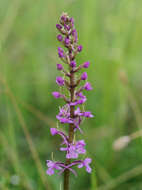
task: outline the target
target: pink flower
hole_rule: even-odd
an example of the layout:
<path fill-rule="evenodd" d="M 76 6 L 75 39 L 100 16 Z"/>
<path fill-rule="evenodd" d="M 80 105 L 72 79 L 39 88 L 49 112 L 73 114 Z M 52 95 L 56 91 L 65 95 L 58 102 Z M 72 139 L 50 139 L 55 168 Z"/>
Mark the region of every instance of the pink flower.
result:
<path fill-rule="evenodd" d="M 85 80 L 89 77 L 86 72 L 83 72 L 80 77 L 80 70 L 83 68 L 88 68 L 91 62 L 86 62 L 78 66 L 76 62 L 76 57 L 78 53 L 82 51 L 83 46 L 78 44 L 78 38 L 77 31 L 74 25 L 74 19 L 69 17 L 67 13 L 63 13 L 60 18 L 59 24 L 56 25 L 56 27 L 60 33 L 57 36 L 57 40 L 62 44 L 64 48 L 58 47 L 58 55 L 61 59 L 62 63 L 68 65 L 65 67 L 61 64 L 57 64 L 57 70 L 62 71 L 64 77 L 60 76 L 56 77 L 56 83 L 60 86 L 64 86 L 65 92 L 63 93 L 56 91 L 51 94 L 56 98 L 61 98 L 65 101 L 65 105 L 59 109 L 59 113 L 56 117 L 62 125 L 68 124 L 69 129 L 69 133 L 66 135 L 61 129 L 57 128 L 50 128 L 50 132 L 52 136 L 59 135 L 62 139 L 61 145 L 60 151 L 66 151 L 66 159 L 77 159 L 82 153 L 82 155 L 86 153 L 86 149 L 85 148 L 86 144 L 84 140 L 80 140 L 76 141 L 75 140 L 72 135 L 78 130 L 82 133 L 82 129 L 80 127 L 81 122 L 83 121 L 83 117 L 90 118 L 94 117 L 90 111 L 82 111 L 83 107 L 82 105 L 86 102 L 87 98 L 83 94 L 82 92 L 84 89 L 88 91 L 93 89 L 91 85 L 88 81 L 82 86 L 79 87 L 81 80 Z M 91 158 L 87 158 L 83 160 L 71 160 L 69 163 L 65 161 L 65 163 L 61 162 L 56 162 L 51 160 L 47 160 L 47 166 L 48 168 L 46 172 L 49 175 L 53 175 L 55 172 L 55 170 L 58 170 L 60 174 L 67 170 L 71 171 L 72 173 L 76 175 L 76 172 L 71 168 L 75 166 L 79 168 L 85 167 L 86 171 L 89 173 L 91 172 L 91 168 L 89 164 L 91 163 Z"/>
<path fill-rule="evenodd" d="M 91 173 L 91 167 L 89 165 L 92 161 L 92 159 L 90 158 L 86 158 L 84 161 L 81 161 L 83 162 L 78 165 L 78 168 L 86 167 L 86 171 L 89 173 Z"/>
<path fill-rule="evenodd" d="M 91 118 L 95 117 L 91 114 L 92 113 L 88 111 L 87 112 L 83 112 L 79 115 L 89 118 Z"/>
<path fill-rule="evenodd" d="M 53 175 L 54 173 L 54 169 L 59 170 L 63 169 L 59 166 L 58 162 L 55 162 L 48 160 L 47 161 L 48 170 L 45 172 L 49 175 Z"/>
<path fill-rule="evenodd" d="M 74 144 L 68 144 L 68 146 L 64 148 L 62 147 L 59 149 L 62 151 L 67 151 L 66 158 L 70 159 L 73 158 L 73 159 L 78 158 L 78 155 L 81 154 L 85 154 L 86 152 L 85 148 L 84 148 L 86 144 L 85 144 L 84 140 L 79 140 L 81 141 L 78 141 Z"/>

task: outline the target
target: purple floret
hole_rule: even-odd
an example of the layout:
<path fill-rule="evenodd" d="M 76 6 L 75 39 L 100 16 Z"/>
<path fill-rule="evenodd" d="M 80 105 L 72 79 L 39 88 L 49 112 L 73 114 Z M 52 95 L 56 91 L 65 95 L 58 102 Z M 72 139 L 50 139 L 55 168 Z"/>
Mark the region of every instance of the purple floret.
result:
<path fill-rule="evenodd" d="M 59 86 L 63 86 L 64 84 L 64 79 L 63 78 L 59 76 L 60 77 L 56 77 L 56 82 Z"/>
<path fill-rule="evenodd" d="M 78 52 L 81 52 L 83 48 L 82 45 L 79 45 L 77 48 Z"/>
<path fill-rule="evenodd" d="M 88 68 L 90 64 L 90 62 L 85 62 L 83 65 L 84 68 Z"/>
<path fill-rule="evenodd" d="M 72 25 L 73 28 L 74 25 L 74 18 L 70 18 L 70 21 Z"/>
<path fill-rule="evenodd" d="M 68 46 L 70 43 L 70 39 L 66 37 L 64 41 L 66 46 Z"/>
<path fill-rule="evenodd" d="M 86 144 L 85 144 L 84 140 L 79 140 L 81 141 L 78 141 L 74 144 L 68 144 L 68 147 L 63 148 L 63 147 L 59 149 L 62 151 L 67 151 L 66 158 L 70 159 L 73 158 L 73 159 L 78 158 L 79 154 L 85 154 L 86 152 L 85 148 L 84 148 Z"/>
<path fill-rule="evenodd" d="M 83 74 L 82 72 L 81 79 L 82 80 L 86 80 L 88 76 L 86 72 L 84 72 Z"/>
<path fill-rule="evenodd" d="M 71 60 L 70 65 L 72 68 L 76 67 L 76 62 L 75 61 L 72 61 Z"/>
<path fill-rule="evenodd" d="M 63 27 L 59 24 L 56 24 L 56 28 L 59 30 L 63 29 L 61 28 Z"/>
<path fill-rule="evenodd" d="M 56 98 L 61 98 L 63 96 L 58 92 L 52 92 L 52 95 Z"/>
<path fill-rule="evenodd" d="M 87 111 L 85 112 L 83 112 L 79 115 L 89 118 L 93 118 L 94 117 L 91 112 Z"/>
<path fill-rule="evenodd" d="M 60 35 L 57 35 L 58 42 L 59 40 L 61 42 L 63 39 L 62 35 L 58 34 Z"/>
<path fill-rule="evenodd" d="M 76 29 L 74 29 L 72 30 L 72 34 L 75 44 L 78 40 L 78 38 Z"/>
<path fill-rule="evenodd" d="M 57 70 L 63 70 L 63 68 L 62 64 L 57 64 Z"/>
<path fill-rule="evenodd" d="M 49 175 L 53 175 L 54 173 L 55 168 L 57 170 L 61 170 L 62 169 L 57 162 L 54 162 L 50 160 L 47 160 L 48 171 L 47 169 L 46 173 Z"/>
<path fill-rule="evenodd" d="M 65 24 L 64 23 L 64 28 L 69 31 L 70 30 L 70 26 Z"/>
<path fill-rule="evenodd" d="M 79 168 L 85 167 L 87 172 L 90 173 L 91 173 L 91 169 L 92 170 L 90 166 L 89 165 L 92 161 L 92 159 L 91 158 L 87 158 L 79 164 L 78 167 Z"/>
<path fill-rule="evenodd" d="M 63 58 L 64 56 L 64 50 L 63 49 L 59 47 L 58 50 L 58 54 L 60 58 Z"/>
<path fill-rule="evenodd" d="M 88 91 L 89 91 L 93 89 L 90 83 L 88 82 L 84 85 L 84 89 Z"/>

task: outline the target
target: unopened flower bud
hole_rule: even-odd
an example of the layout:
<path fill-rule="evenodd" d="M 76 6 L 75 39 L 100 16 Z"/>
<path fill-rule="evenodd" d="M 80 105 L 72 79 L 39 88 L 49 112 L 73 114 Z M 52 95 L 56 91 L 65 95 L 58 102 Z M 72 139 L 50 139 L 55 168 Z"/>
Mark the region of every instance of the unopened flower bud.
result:
<path fill-rule="evenodd" d="M 63 86 L 64 84 L 64 79 L 63 78 L 59 76 L 60 77 L 56 77 L 56 82 L 59 86 Z"/>
<path fill-rule="evenodd" d="M 70 65 L 72 68 L 76 67 L 76 62 L 75 61 L 72 61 L 71 60 Z"/>
<path fill-rule="evenodd" d="M 66 22 L 68 19 L 68 14 L 63 12 L 60 18 L 62 20 L 60 21 Z"/>
<path fill-rule="evenodd" d="M 73 29 L 72 31 L 72 35 L 74 39 L 74 42 L 77 42 L 78 40 L 77 32 L 76 29 Z"/>
<path fill-rule="evenodd" d="M 70 30 L 70 26 L 65 24 L 64 23 L 64 28 L 69 31 Z"/>
<path fill-rule="evenodd" d="M 60 58 L 63 58 L 64 56 L 64 50 L 63 49 L 59 47 L 58 50 L 58 54 Z"/>
<path fill-rule="evenodd" d="M 70 42 L 69 38 L 65 38 L 64 42 L 66 43 L 64 44 L 68 46 L 70 43 Z"/>
<path fill-rule="evenodd" d="M 78 52 L 81 52 L 83 47 L 81 46 L 83 45 L 79 45 L 77 48 Z"/>
<path fill-rule="evenodd" d="M 90 62 L 85 62 L 83 65 L 84 68 L 88 68 L 90 64 Z"/>
<path fill-rule="evenodd" d="M 70 18 L 70 21 L 72 25 L 73 28 L 74 25 L 74 18 Z"/>
<path fill-rule="evenodd" d="M 83 74 L 82 72 L 81 79 L 82 80 L 86 80 L 87 78 L 88 77 L 86 72 L 84 72 Z"/>
<path fill-rule="evenodd" d="M 60 31 L 62 28 L 63 27 L 59 24 L 56 24 L 56 28 Z"/>
<path fill-rule="evenodd" d="M 84 85 L 84 89 L 88 91 L 89 91 L 93 89 L 90 83 L 88 82 Z"/>
<path fill-rule="evenodd" d="M 62 41 L 63 39 L 62 35 L 59 34 L 57 37 L 58 41 Z"/>
<path fill-rule="evenodd" d="M 52 92 L 52 95 L 56 98 L 60 98 L 61 96 L 62 95 L 58 92 Z"/>
<path fill-rule="evenodd" d="M 57 64 L 57 70 L 63 70 L 63 68 L 62 64 Z"/>

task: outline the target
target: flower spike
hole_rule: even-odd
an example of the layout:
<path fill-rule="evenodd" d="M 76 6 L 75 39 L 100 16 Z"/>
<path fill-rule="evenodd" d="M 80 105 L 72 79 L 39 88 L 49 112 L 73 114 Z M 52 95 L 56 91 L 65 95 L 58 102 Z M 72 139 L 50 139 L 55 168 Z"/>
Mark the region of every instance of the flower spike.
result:
<path fill-rule="evenodd" d="M 63 91 L 61 93 L 57 91 L 53 92 L 52 94 L 56 99 L 61 98 L 67 103 L 64 106 L 59 108 L 59 112 L 56 117 L 60 124 L 70 126 L 64 129 L 69 131 L 64 132 L 58 128 L 50 128 L 51 136 L 60 135 L 63 141 L 61 144 L 60 151 L 64 151 L 66 156 L 65 157 L 66 161 L 64 162 L 55 161 L 47 160 L 47 166 L 48 168 L 46 173 L 49 175 L 53 175 L 56 169 L 60 174 L 64 173 L 64 190 L 68 190 L 69 183 L 68 185 L 69 172 L 71 172 L 75 175 L 77 175 L 73 167 L 77 166 L 79 168 L 85 167 L 86 171 L 91 174 L 91 169 L 90 164 L 92 160 L 91 158 L 86 158 L 82 160 L 76 160 L 82 155 L 86 155 L 86 150 L 85 148 L 86 144 L 84 140 L 75 140 L 74 136 L 79 130 L 82 134 L 83 132 L 80 126 L 82 122 L 83 118 L 94 118 L 93 114 L 89 111 L 82 110 L 82 106 L 86 102 L 87 98 L 82 92 L 84 90 L 89 91 L 93 89 L 90 83 L 87 82 L 79 87 L 80 83 L 84 83 L 88 78 L 87 72 L 83 72 L 80 76 L 76 73 L 84 68 L 88 68 L 91 63 L 87 61 L 79 65 L 76 60 L 76 56 L 81 52 L 83 48 L 82 45 L 78 44 L 78 36 L 77 31 L 74 24 L 74 20 L 71 16 L 70 18 L 67 13 L 63 13 L 60 18 L 59 23 L 60 24 L 56 24 L 57 31 L 61 32 L 57 35 L 57 39 L 64 47 L 58 47 L 58 55 L 61 60 L 64 63 L 62 64 L 59 63 L 56 65 L 58 71 L 61 71 L 64 75 L 63 77 L 61 76 L 56 77 L 56 82 L 62 89 L 62 90 L 66 88 L 66 91 L 68 91 L 69 96 L 65 95 Z M 68 70 L 64 69 L 64 64 L 67 64 Z"/>

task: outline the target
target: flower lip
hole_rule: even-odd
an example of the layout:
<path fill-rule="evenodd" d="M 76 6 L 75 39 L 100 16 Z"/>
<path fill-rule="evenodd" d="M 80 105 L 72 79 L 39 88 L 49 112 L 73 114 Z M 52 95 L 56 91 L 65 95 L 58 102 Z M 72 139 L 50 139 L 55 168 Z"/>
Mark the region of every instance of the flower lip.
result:
<path fill-rule="evenodd" d="M 85 167 L 87 172 L 90 173 L 91 173 L 91 169 L 92 170 L 90 166 L 89 165 L 92 161 L 92 159 L 91 158 L 87 158 L 83 161 L 80 161 L 82 162 L 78 165 L 78 169 L 79 168 Z"/>
<path fill-rule="evenodd" d="M 63 169 L 61 168 L 61 164 L 58 162 L 54 162 L 50 160 L 45 161 L 47 162 L 48 170 L 45 172 L 49 175 L 53 175 L 54 173 L 54 169 L 59 170 Z"/>
<path fill-rule="evenodd" d="M 57 129 L 55 128 L 50 128 L 50 131 L 53 136 L 58 133 Z"/>
<path fill-rule="evenodd" d="M 78 92 L 80 93 L 76 93 L 76 97 L 77 96 L 81 98 L 85 98 L 86 100 L 86 96 L 84 96 L 82 92 Z"/>
<path fill-rule="evenodd" d="M 82 104 L 87 100 L 86 97 L 85 98 L 81 98 L 81 99 L 74 101 L 76 102 L 71 102 L 70 104 L 71 106 L 75 106 L 79 104 Z"/>
<path fill-rule="evenodd" d="M 73 121 L 72 120 L 68 118 L 65 118 L 57 116 L 56 117 L 62 124 L 67 123 L 73 123 Z"/>
<path fill-rule="evenodd" d="M 63 148 L 62 146 L 60 150 L 63 151 L 67 151 L 66 156 L 66 158 L 70 159 L 73 158 L 73 159 L 78 158 L 79 154 L 85 154 L 86 152 L 85 148 L 84 148 L 86 144 L 85 144 L 84 140 L 79 140 L 81 141 L 77 141 L 77 142 L 73 144 L 73 143 L 67 145 L 67 147 Z"/>
<path fill-rule="evenodd" d="M 85 111 L 87 112 L 83 112 L 79 115 L 89 118 L 93 118 L 94 117 L 92 113 L 89 111 Z"/>

